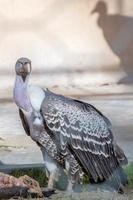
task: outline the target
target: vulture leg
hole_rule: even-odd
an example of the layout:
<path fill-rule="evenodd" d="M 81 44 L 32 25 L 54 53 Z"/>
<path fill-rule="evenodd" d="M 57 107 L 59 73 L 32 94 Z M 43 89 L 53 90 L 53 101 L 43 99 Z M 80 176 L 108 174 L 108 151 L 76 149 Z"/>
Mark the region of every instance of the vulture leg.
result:
<path fill-rule="evenodd" d="M 47 173 L 48 177 L 48 184 L 47 188 L 48 187 L 47 189 L 50 191 L 53 190 L 55 183 L 55 181 L 58 181 L 58 174 L 59 174 L 58 170 L 58 166 L 54 159 L 49 156 L 47 152 L 46 152 L 44 148 L 41 148 L 42 153 L 44 162 L 44 166 L 45 164 L 47 171 L 48 169 L 48 175 Z"/>
<path fill-rule="evenodd" d="M 67 190 L 70 191 L 74 190 L 76 192 L 80 192 L 82 191 L 81 180 L 83 172 L 78 163 L 72 154 L 70 154 L 66 156 L 66 160 L 65 163 L 67 172 L 68 170 L 68 174 L 69 180 L 70 180 L 68 185 Z"/>
<path fill-rule="evenodd" d="M 50 190 L 54 188 L 54 183 L 56 179 L 56 172 L 51 172 L 49 177 L 48 184 L 48 189 Z"/>

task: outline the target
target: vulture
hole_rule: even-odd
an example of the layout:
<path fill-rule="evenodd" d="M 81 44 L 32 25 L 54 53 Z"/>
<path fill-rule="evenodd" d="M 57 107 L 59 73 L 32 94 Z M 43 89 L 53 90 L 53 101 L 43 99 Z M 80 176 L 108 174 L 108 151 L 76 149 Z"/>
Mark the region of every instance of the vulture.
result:
<path fill-rule="evenodd" d="M 23 126 L 27 134 L 40 146 L 43 156 L 45 165 L 50 175 L 48 183 L 48 187 L 49 189 L 53 187 L 53 183 L 56 178 L 58 170 L 62 167 L 64 169 L 68 172 L 68 176 L 72 187 L 81 182 L 82 175 L 85 174 L 95 183 L 107 181 L 112 184 L 113 188 L 118 191 L 123 191 L 123 187 L 128 183 L 127 177 L 122 168 L 122 164 L 127 164 L 127 159 L 122 149 L 117 144 L 113 136 L 111 125 L 110 121 L 98 110 L 93 106 L 87 103 L 60 95 L 54 93 L 46 89 L 45 90 L 39 87 L 28 85 L 29 78 L 31 73 L 31 61 L 26 58 L 19 58 L 16 63 L 15 67 L 16 77 L 14 89 L 14 100 L 19 109 L 20 118 L 21 118 Z"/>

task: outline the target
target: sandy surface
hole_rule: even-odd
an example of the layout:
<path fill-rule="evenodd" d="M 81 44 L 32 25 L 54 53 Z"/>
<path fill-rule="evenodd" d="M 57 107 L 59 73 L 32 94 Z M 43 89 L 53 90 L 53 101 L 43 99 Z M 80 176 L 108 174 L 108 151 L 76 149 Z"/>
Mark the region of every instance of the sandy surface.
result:
<path fill-rule="evenodd" d="M 28 136 L 22 135 L 17 136 L 17 135 L 10 136 L 8 135 L 4 136 L 3 134 L 2 138 L 4 138 L 4 139 L 0 141 L 0 154 L 1 162 L 5 163 L 6 164 L 18 165 L 25 164 L 30 164 L 43 163 L 43 161 L 40 149 L 39 148 Z"/>

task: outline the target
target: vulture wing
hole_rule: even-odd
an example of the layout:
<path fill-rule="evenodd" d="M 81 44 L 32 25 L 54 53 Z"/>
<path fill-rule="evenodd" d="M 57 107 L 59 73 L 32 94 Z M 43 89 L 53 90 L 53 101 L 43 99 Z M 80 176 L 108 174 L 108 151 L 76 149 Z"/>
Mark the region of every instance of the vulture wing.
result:
<path fill-rule="evenodd" d="M 62 152 L 67 151 L 67 148 L 74 154 L 85 171 L 92 176 L 96 183 L 99 179 L 101 180 L 108 179 L 119 166 L 119 163 L 114 150 L 114 145 L 113 136 L 110 128 L 110 124 L 109 120 L 105 117 L 96 109 L 92 106 L 86 103 L 79 101 L 67 98 L 63 96 L 57 95 L 48 91 L 42 104 L 42 113 L 45 120 L 47 126 L 53 134 L 57 143 Z"/>
<path fill-rule="evenodd" d="M 28 136 L 30 136 L 30 131 L 29 126 L 27 120 L 24 115 L 22 111 L 20 110 L 22 109 L 19 109 L 19 113 L 22 124 L 25 131 Z"/>

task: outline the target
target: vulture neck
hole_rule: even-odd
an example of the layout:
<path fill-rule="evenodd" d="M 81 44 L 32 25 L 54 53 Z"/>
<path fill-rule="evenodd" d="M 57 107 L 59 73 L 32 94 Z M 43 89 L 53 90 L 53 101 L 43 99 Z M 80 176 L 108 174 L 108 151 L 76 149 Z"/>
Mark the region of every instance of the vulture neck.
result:
<path fill-rule="evenodd" d="M 32 112 L 32 107 L 29 96 L 28 95 L 28 85 L 29 75 L 27 75 L 27 76 L 24 81 L 23 78 L 21 76 L 17 75 L 16 76 L 14 91 L 14 100 L 18 107 L 23 110 L 27 112 Z"/>

